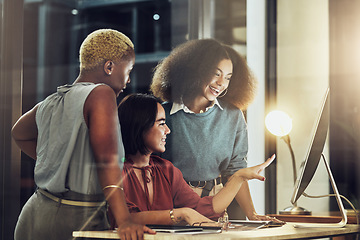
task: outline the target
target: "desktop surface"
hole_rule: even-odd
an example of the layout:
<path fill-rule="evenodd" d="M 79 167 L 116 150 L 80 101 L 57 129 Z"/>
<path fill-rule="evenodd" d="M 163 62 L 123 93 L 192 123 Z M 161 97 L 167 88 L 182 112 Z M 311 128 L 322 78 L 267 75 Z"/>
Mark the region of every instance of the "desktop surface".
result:
<path fill-rule="evenodd" d="M 312 213 L 312 215 L 296 215 L 276 214 L 268 214 L 268 216 L 274 217 L 280 220 L 287 222 L 294 222 L 315 223 L 337 223 L 341 221 L 342 217 L 338 211 L 334 211 L 332 212 L 326 212 Z M 355 215 L 351 215 L 347 214 L 348 224 L 357 224 L 357 219 Z"/>
<path fill-rule="evenodd" d="M 322 238 L 343 235 L 356 234 L 360 234 L 360 225 L 349 224 L 342 228 L 294 228 L 292 223 L 288 223 L 280 227 L 274 227 L 245 231 L 224 231 L 220 233 L 201 234 L 197 233 L 157 233 L 156 235 L 144 234 L 144 240 L 165 240 L 169 239 L 178 240 L 193 240 L 197 239 L 202 240 L 208 239 L 212 240 L 225 239 L 229 240 L 258 239 L 287 239 Z M 117 233 L 113 231 L 79 231 L 73 233 L 73 236 L 81 239 L 82 237 L 104 239 L 118 239 Z"/>

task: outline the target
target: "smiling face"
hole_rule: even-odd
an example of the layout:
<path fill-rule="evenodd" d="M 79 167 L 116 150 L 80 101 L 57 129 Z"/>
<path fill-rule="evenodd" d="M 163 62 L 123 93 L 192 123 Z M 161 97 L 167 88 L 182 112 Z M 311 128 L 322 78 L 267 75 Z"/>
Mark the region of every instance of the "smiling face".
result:
<path fill-rule="evenodd" d="M 202 90 L 202 94 L 204 98 L 211 102 L 215 100 L 229 85 L 232 74 L 233 67 L 232 63 L 230 59 L 224 59 L 220 61 L 218 65 L 214 71 L 214 75 L 213 76 L 209 82 L 205 84 Z"/>
<path fill-rule="evenodd" d="M 156 152 L 160 153 L 165 151 L 166 137 L 166 135 L 170 133 L 170 129 L 168 127 L 165 123 L 165 113 L 164 108 L 160 105 L 162 104 L 157 103 L 157 113 L 155 122 L 153 126 L 144 133 L 143 138 L 144 143 L 146 147 L 151 153 Z"/>

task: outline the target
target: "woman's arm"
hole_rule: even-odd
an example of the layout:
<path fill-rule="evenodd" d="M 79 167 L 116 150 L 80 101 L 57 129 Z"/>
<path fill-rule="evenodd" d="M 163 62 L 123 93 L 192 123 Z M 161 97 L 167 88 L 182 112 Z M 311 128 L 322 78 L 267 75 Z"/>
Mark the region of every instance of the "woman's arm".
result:
<path fill-rule="evenodd" d="M 186 207 L 194 210 L 204 216 L 208 218 L 213 220 L 217 220 L 222 215 L 223 211 L 219 212 L 214 212 L 213 201 L 213 197 L 207 196 L 202 198 L 186 183 L 180 170 L 173 165 L 173 164 L 169 162 L 168 166 L 171 172 L 169 177 L 171 184 L 172 191 L 172 195 L 174 207 L 179 208 Z"/>
<path fill-rule="evenodd" d="M 15 142 L 23 152 L 35 160 L 36 160 L 37 156 L 36 155 L 36 151 L 38 131 L 35 118 L 38 105 L 35 106 L 35 107 L 30 110 L 20 117 L 16 123 L 14 125 L 11 132 L 13 138 Z"/>
<path fill-rule="evenodd" d="M 255 208 L 253 204 L 252 198 L 251 196 L 249 187 L 248 182 L 244 182 L 240 189 L 237 193 L 235 197 L 236 200 L 241 208 L 244 212 L 246 216 L 247 216 L 249 220 L 258 220 L 253 217 L 257 215 Z"/>
<path fill-rule="evenodd" d="M 213 205 L 214 211 L 218 213 L 224 211 L 230 204 L 235 197 L 237 201 L 239 201 L 240 206 L 246 211 L 247 216 L 251 215 L 250 213 L 256 213 L 253 205 L 247 181 L 253 179 L 257 179 L 263 181 L 266 179 L 259 174 L 275 159 L 275 153 L 272 157 L 267 159 L 264 163 L 251 167 L 241 169 L 231 176 L 225 186 L 213 198 Z"/>
<path fill-rule="evenodd" d="M 249 179 L 245 180 L 236 194 L 235 198 L 249 220 L 264 220 L 269 221 L 269 220 L 281 223 L 283 223 L 283 222 L 275 218 L 274 218 L 267 216 L 257 214 L 255 209 L 253 203 L 250 192 L 249 186 L 247 180 L 249 180 L 252 178 L 247 178 Z M 262 164 L 256 166 L 251 170 L 255 170 L 255 177 L 257 173 L 258 174 L 268 166 L 275 158 L 275 154 L 265 162 Z M 259 175 L 256 178 L 264 182 L 265 178 Z M 246 170 L 246 168 L 245 169 L 241 169 L 238 171 L 245 170 Z M 247 168 L 250 169 L 252 168 Z"/>
<path fill-rule="evenodd" d="M 178 223 L 185 222 L 190 225 L 201 222 L 213 222 L 213 221 L 202 215 L 195 210 L 190 208 L 185 207 L 183 208 L 179 208 L 173 209 L 173 214 L 175 218 L 175 223 L 170 217 L 170 210 L 145 211 L 136 213 L 131 213 L 132 219 L 136 222 L 140 224 L 153 224 L 166 225 L 170 225 Z"/>
<path fill-rule="evenodd" d="M 118 132 L 119 124 L 117 114 L 116 97 L 114 92 L 110 87 L 103 85 L 95 88 L 90 94 L 85 102 L 84 111 L 84 117 L 88 125 L 91 146 L 94 154 L 97 166 L 100 185 L 104 188 L 110 185 L 120 185 L 121 175 L 121 170 L 119 164 L 119 158 L 120 158 L 118 150 Z M 132 239 L 143 238 L 143 232 L 155 233 L 153 231 L 146 227 L 134 223 L 131 218 L 125 200 L 123 191 L 119 188 L 114 188 L 112 187 L 104 189 L 104 193 L 111 208 L 118 227 L 119 234 L 121 238 L 128 239 L 126 236 L 133 236 Z"/>

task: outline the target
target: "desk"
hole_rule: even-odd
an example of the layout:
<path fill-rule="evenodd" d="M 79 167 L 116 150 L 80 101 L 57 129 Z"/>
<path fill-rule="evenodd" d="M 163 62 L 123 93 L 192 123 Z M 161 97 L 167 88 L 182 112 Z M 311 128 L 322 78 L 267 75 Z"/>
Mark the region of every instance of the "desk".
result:
<path fill-rule="evenodd" d="M 274 217 L 280 220 L 287 222 L 295 222 L 316 223 L 336 223 L 340 222 L 342 218 L 341 219 L 340 213 L 336 212 L 327 212 L 323 213 L 316 213 L 312 215 L 293 215 L 273 214 L 268 214 L 268 216 Z M 349 216 L 350 215 L 347 216 L 348 220 L 347 223 L 350 224 L 356 224 L 357 220 L 355 215 Z"/>
<path fill-rule="evenodd" d="M 349 224 L 342 228 L 294 228 L 290 222 L 281 227 L 276 227 L 246 231 L 225 231 L 221 233 L 207 234 L 181 234 L 159 233 L 155 235 L 145 234 L 144 239 L 147 240 L 207 240 L 217 240 L 221 239 L 232 240 L 257 239 L 298 239 L 321 238 L 360 233 L 360 225 Z M 118 239 L 117 233 L 112 231 L 79 231 L 73 233 L 73 237 L 80 237 L 79 240 L 83 237 L 105 239 Z"/>
<path fill-rule="evenodd" d="M 269 214 L 269 216 L 275 217 L 280 220 L 290 223 L 292 222 L 313 223 L 339 223 L 342 219 L 339 212 L 327 212 L 323 213 L 316 213 L 312 215 L 297 215 Z M 348 215 L 347 218 L 348 219 L 347 223 L 350 224 L 357 224 L 357 219 L 355 215 Z M 344 236 L 334 237 L 333 240 L 342 240 L 353 239 L 351 235 L 346 235 L 348 236 Z"/>

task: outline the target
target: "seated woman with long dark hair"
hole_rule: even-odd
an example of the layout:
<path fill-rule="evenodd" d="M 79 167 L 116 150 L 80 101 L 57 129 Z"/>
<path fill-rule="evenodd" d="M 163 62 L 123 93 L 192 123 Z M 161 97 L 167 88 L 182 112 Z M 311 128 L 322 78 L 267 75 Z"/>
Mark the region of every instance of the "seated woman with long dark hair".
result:
<path fill-rule="evenodd" d="M 126 157 L 124 161 L 123 176 L 123 180 L 122 184 L 129 210 L 134 221 L 143 224 L 162 224 L 166 225 L 184 222 L 191 225 L 197 222 L 210 222 L 219 218 L 234 198 L 243 183 L 248 180 L 252 179 L 265 180 L 259 173 L 263 170 L 274 160 L 275 156 L 273 156 L 263 163 L 256 166 L 238 170 L 229 180 L 223 189 L 213 197 L 207 196 L 202 198 L 195 193 L 184 180 L 181 172 L 169 161 L 154 155 L 152 153 L 156 152 L 160 153 L 165 151 L 166 137 L 170 130 L 165 122 L 165 113 L 160 100 L 151 95 L 143 94 L 134 94 L 126 96 L 119 106 L 119 116 Z"/>

